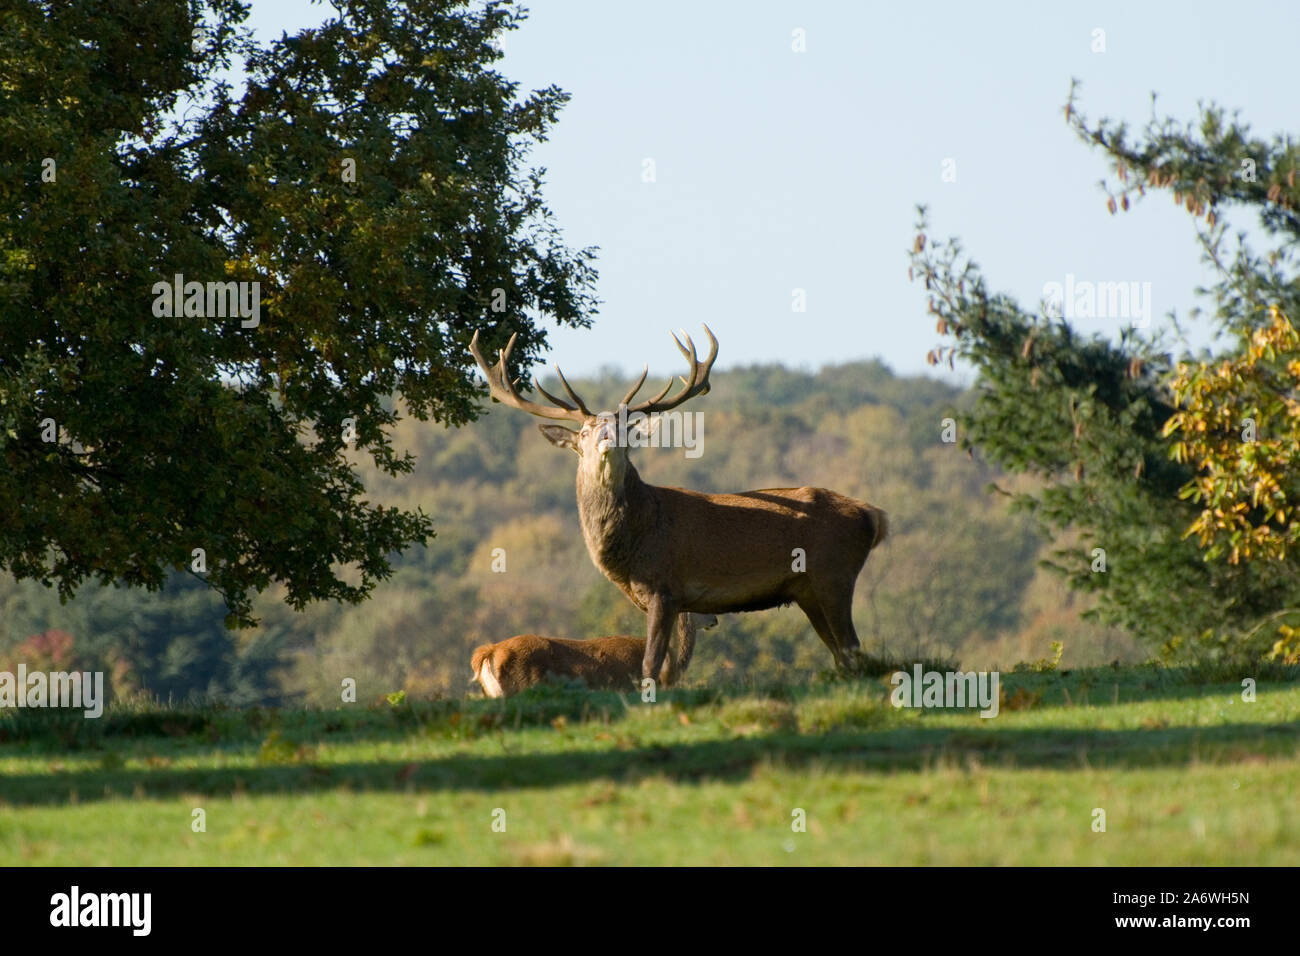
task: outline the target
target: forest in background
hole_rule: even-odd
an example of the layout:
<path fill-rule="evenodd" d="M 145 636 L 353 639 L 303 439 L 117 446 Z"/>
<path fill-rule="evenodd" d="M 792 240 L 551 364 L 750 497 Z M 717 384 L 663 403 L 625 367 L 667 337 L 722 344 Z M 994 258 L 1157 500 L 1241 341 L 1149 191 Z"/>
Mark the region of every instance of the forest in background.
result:
<path fill-rule="evenodd" d="M 295 613 L 275 588 L 254 603 L 259 627 L 227 632 L 221 599 L 193 574 L 174 575 L 161 593 L 86 585 L 66 606 L 41 585 L 0 576 L 0 668 L 105 669 L 116 693 L 142 692 L 173 700 L 202 698 L 235 704 L 338 703 L 342 679 L 355 678 L 359 701 L 401 690 L 412 696 L 465 694 L 472 647 L 520 633 L 575 637 L 644 633 L 644 617 L 593 566 L 582 541 L 574 498 L 575 458 L 545 442 L 531 417 L 493 404 L 478 421 L 454 430 L 404 417 L 394 428 L 394 444 L 419 459 L 413 474 L 394 478 L 358 460 L 357 467 L 374 502 L 424 510 L 432 516 L 436 538 L 395 558 L 393 575 L 363 604 L 317 603 Z M 1002 667 L 1053 656 L 1052 642 L 1061 642 L 1065 664 L 1082 665 L 1146 657 L 1128 635 L 1083 618 L 1089 602 L 1039 563 L 1057 546 L 992 488 L 1023 490 L 1029 477 L 1003 475 L 941 438 L 942 422 L 967 404 L 971 394 L 930 377 L 898 377 L 874 361 L 831 366 L 812 374 L 769 365 L 714 372 L 711 392 L 687 408 L 703 414 L 702 453 L 692 459 L 680 448 L 635 448 L 632 459 L 647 481 L 715 492 L 798 485 L 825 486 L 883 507 L 890 514 L 891 538 L 867 560 L 856 594 L 855 619 L 864 648 L 893 655 L 941 655 L 971 667 Z M 831 667 L 830 656 L 797 608 L 724 616 L 719 627 L 702 634 L 687 683 L 802 680 Z M 629 382 L 607 374 L 574 384 L 590 403 L 614 404 Z M 493 571 L 496 548 L 504 551 L 505 571 Z"/>

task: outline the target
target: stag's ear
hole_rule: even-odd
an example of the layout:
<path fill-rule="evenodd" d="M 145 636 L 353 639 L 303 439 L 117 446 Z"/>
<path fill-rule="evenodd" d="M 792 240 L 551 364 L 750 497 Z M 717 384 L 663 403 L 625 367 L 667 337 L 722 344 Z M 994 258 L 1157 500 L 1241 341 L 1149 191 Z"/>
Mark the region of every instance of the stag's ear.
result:
<path fill-rule="evenodd" d="M 538 425 L 539 429 L 549 442 L 558 447 L 567 447 L 580 454 L 576 439 L 576 432 L 559 425 Z"/>

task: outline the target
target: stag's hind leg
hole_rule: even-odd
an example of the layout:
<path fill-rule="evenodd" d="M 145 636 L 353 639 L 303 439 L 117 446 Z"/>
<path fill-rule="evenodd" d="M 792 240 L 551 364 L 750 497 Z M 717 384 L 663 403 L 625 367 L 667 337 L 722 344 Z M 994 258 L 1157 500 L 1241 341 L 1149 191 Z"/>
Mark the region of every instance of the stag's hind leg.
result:
<path fill-rule="evenodd" d="M 837 637 L 830 624 L 827 616 L 823 611 L 821 606 L 814 598 L 800 598 L 796 603 L 805 614 L 819 637 L 832 653 L 837 669 L 845 670 L 846 664 L 840 641 Z"/>
<path fill-rule="evenodd" d="M 838 651 L 836 655 L 837 666 L 842 670 L 851 670 L 860 660 L 860 643 L 852 617 L 852 588 L 839 591 L 823 603 L 827 621 Z"/>

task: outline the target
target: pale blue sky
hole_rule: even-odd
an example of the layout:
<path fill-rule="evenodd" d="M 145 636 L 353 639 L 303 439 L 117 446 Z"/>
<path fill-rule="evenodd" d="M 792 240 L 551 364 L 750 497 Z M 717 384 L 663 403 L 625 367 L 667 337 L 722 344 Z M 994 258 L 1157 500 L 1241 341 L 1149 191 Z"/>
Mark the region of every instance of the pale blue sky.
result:
<path fill-rule="evenodd" d="M 523 28 L 508 37 L 502 71 L 526 90 L 556 83 L 573 97 L 534 163 L 548 168 L 546 194 L 570 246 L 599 245 L 601 312 L 591 330 L 551 330 L 552 358 L 577 375 L 611 364 L 631 372 L 647 360 L 659 375 L 681 363 L 668 330 L 708 323 L 722 342 L 718 366 L 778 361 L 805 368 L 876 356 L 903 374 L 924 370 L 924 353 L 938 342 L 921 288 L 905 278 L 916 202 L 929 205 L 933 236 L 959 235 L 992 284 L 1033 306 L 1051 280 L 1150 281 L 1157 325 L 1171 307 L 1185 318 L 1204 273 L 1189 218 L 1162 193 L 1121 215 L 1109 216 L 1097 182 L 1106 172 L 1103 160 L 1068 129 L 1061 113 L 1072 75 L 1083 81 L 1079 104 L 1084 114 L 1146 122 L 1150 91 L 1158 91 L 1160 111 L 1191 120 L 1199 98 L 1237 109 L 1260 135 L 1295 128 L 1294 44 L 1300 13 L 1287 3 L 1007 3 L 701 2 L 617 3 L 598 0 L 538 0 Z M 253 0 L 252 22 L 261 37 L 321 21 L 331 9 L 302 0 Z M 1078 321 L 1083 329 L 1118 330 L 1118 320 Z M 807 313 L 790 310 L 794 288 L 806 289 Z M 956 183 L 940 180 L 943 159 L 956 160 Z M 791 51 L 794 29 L 806 31 L 806 53 Z M 1105 30 L 1105 53 L 1092 53 L 1093 29 Z M 657 182 L 641 181 L 646 158 L 655 161 Z"/>

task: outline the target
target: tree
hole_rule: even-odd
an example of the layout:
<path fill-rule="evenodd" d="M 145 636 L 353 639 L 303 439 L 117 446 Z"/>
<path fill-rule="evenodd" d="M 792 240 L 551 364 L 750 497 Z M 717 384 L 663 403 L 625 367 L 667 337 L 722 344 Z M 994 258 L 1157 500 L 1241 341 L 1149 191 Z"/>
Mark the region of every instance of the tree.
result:
<path fill-rule="evenodd" d="M 0 567 L 71 594 L 88 578 L 159 589 L 173 570 L 196 572 L 225 597 L 231 624 L 251 624 L 251 594 L 279 581 L 294 608 L 320 598 L 360 602 L 389 571 L 389 555 L 433 533 L 425 513 L 369 504 L 351 456 L 367 456 L 389 476 L 410 472 L 413 458 L 395 451 L 389 434 L 402 409 L 420 419 L 458 426 L 476 416 L 479 389 L 466 343 L 479 325 L 490 349 L 518 331 L 517 363 L 523 373 L 546 344 L 541 318 L 583 327 L 594 313 L 592 250 L 568 251 L 541 196 L 542 171 L 524 166 L 529 144 L 543 139 L 568 96 L 553 86 L 524 96 L 494 69 L 497 36 L 516 27 L 523 11 L 498 1 L 474 6 L 452 0 L 346 0 L 326 23 L 259 47 L 243 27 L 248 7 L 234 0 L 106 0 L 92 4 L 6 4 L 0 28 Z M 221 75 L 239 61 L 247 82 L 238 94 Z"/>
<path fill-rule="evenodd" d="M 1267 324 L 1255 329 L 1243 328 L 1240 352 L 1215 362 L 1179 363 L 1172 387 L 1181 409 L 1166 422 L 1165 433 L 1175 438 L 1171 454 L 1178 460 L 1192 463 L 1198 471 L 1181 494 L 1202 506 L 1187 535 L 1196 535 L 1209 560 L 1274 563 L 1285 566 L 1300 544 L 1300 524 L 1294 512 L 1300 497 L 1300 399 L 1300 334 L 1277 306 L 1269 306 Z M 1279 636 L 1271 652 L 1289 663 L 1300 662 L 1300 607 L 1291 606 L 1275 612 L 1256 626 L 1275 625 Z"/>
<path fill-rule="evenodd" d="M 289 628 L 284 621 L 233 634 L 222 625 L 222 600 L 201 582 L 187 576 L 172 575 L 159 592 L 143 594 L 136 590 L 88 585 L 67 605 L 60 605 L 55 593 L 31 582 L 7 582 L 0 592 L 0 670 L 15 670 L 4 663 L 25 661 L 29 670 L 46 669 L 47 655 L 32 635 L 60 635 L 61 652 L 69 661 L 48 660 L 48 670 L 74 669 L 106 672 L 113 697 L 140 693 L 178 701 L 186 699 L 218 700 L 235 705 L 284 703 L 280 685 Z"/>
<path fill-rule="evenodd" d="M 1177 436 L 1171 452 L 1177 460 L 1193 462 L 1199 469 L 1182 494 L 1205 506 L 1187 532 L 1196 534 L 1210 559 L 1226 556 L 1233 564 L 1256 557 L 1281 561 L 1300 540 L 1300 524 L 1294 520 L 1293 509 L 1298 493 L 1295 466 L 1300 460 L 1300 401 L 1295 397 L 1300 380 L 1300 335 L 1285 316 L 1273 306 L 1269 324 L 1250 332 L 1244 352 L 1215 362 L 1180 363 L 1172 386 L 1181 409 L 1167 421 L 1164 433 Z"/>
<path fill-rule="evenodd" d="M 911 255 L 913 276 L 924 280 L 939 333 L 951 342 L 930 353 L 931 363 L 966 359 L 978 372 L 976 401 L 962 420 L 965 443 L 1007 469 L 1040 475 L 1044 487 L 1013 496 L 1054 532 L 1075 528 L 1084 546 L 1056 552 L 1054 564 L 1076 587 L 1098 595 L 1097 615 L 1173 652 L 1190 651 L 1234 659 L 1254 658 L 1274 642 L 1260 626 L 1300 601 L 1295 548 L 1278 561 L 1250 562 L 1223 560 L 1221 550 L 1202 552 L 1192 535 L 1205 521 L 1193 499 L 1204 460 L 1170 434 L 1190 419 L 1176 407 L 1202 379 L 1167 353 L 1161 339 L 1129 326 L 1114 340 L 1080 337 L 1047 301 L 1031 313 L 1006 296 L 991 294 L 976 264 L 965 257 L 958 242 L 929 242 L 924 209 Z M 1078 135 L 1107 154 L 1115 179 L 1103 182 L 1110 212 L 1127 211 L 1151 190 L 1166 189 L 1194 218 L 1205 258 L 1218 272 L 1215 286 L 1197 291 L 1215 300 L 1215 321 L 1234 343 L 1220 359 L 1237 362 L 1259 329 L 1270 329 L 1271 316 L 1300 313 L 1294 259 L 1300 224 L 1295 176 L 1300 154 L 1292 141 L 1279 135 L 1270 142 L 1252 138 L 1247 127 L 1213 107 L 1203 108 L 1197 127 L 1152 118 L 1139 141 L 1131 143 L 1125 125 L 1104 119 L 1093 126 L 1077 111 L 1073 86 L 1065 116 Z M 1244 233 L 1236 234 L 1234 254 L 1227 249 L 1228 213 L 1256 210 L 1263 233 L 1277 244 L 1265 256 L 1254 253 Z M 1247 413 L 1252 393 L 1235 389 L 1216 398 Z M 1253 386 L 1264 391 L 1276 385 L 1260 376 Z M 1262 510 L 1250 522 L 1257 527 L 1268 519 Z"/>

